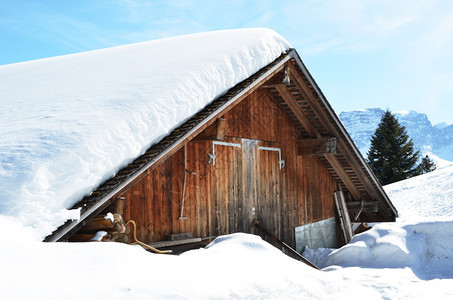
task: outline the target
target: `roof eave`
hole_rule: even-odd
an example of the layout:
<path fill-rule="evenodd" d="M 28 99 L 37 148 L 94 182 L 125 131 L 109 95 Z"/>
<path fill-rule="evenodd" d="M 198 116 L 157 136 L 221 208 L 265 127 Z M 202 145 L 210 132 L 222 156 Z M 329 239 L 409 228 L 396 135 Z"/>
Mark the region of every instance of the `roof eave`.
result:
<path fill-rule="evenodd" d="M 336 125 L 344 136 L 354 152 L 354 154 L 358 157 L 360 162 L 374 183 L 377 187 L 379 192 L 390 209 L 394 216 L 392 222 L 398 216 L 398 212 L 383 189 L 381 185 L 376 177 L 363 157 L 355 144 L 347 131 L 322 92 L 304 64 L 301 59 L 296 50 L 292 50 L 289 54 L 296 62 L 313 87 L 328 111 L 334 121 L 335 121 Z"/>

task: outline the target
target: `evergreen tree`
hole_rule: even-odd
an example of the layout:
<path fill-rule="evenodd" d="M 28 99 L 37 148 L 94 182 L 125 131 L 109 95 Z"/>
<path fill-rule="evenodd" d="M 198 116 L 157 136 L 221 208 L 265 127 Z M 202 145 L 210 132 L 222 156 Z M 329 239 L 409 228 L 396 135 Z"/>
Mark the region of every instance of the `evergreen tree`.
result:
<path fill-rule="evenodd" d="M 419 151 L 414 151 L 414 144 L 407 134 L 404 126 L 401 126 L 395 117 L 387 110 L 382 117 L 380 122 L 371 140 L 371 146 L 368 152 L 368 163 L 377 177 L 383 185 L 409 178 L 420 174 L 420 168 L 416 165 L 419 158 Z"/>
<path fill-rule="evenodd" d="M 426 155 L 422 160 L 419 166 L 420 172 L 422 174 L 428 173 L 434 171 L 437 167 L 433 160 L 428 157 L 430 156 Z"/>

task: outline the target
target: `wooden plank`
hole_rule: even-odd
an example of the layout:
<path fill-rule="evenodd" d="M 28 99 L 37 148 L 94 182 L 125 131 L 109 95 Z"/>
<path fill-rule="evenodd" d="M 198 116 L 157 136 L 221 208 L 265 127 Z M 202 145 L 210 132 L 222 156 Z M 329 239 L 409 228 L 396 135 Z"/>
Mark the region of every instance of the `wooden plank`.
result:
<path fill-rule="evenodd" d="M 184 240 L 193 238 L 193 236 L 192 232 L 182 232 L 184 233 L 180 233 L 167 235 L 167 240 L 171 241 L 180 240 Z"/>
<path fill-rule="evenodd" d="M 357 212 L 361 211 L 362 212 L 377 212 L 379 211 L 378 206 L 378 202 L 376 201 L 355 201 L 353 202 L 347 202 L 347 207 L 349 211 L 353 211 Z"/>
<path fill-rule="evenodd" d="M 203 240 L 200 238 L 191 238 L 189 239 L 177 240 L 163 241 L 148 243 L 146 244 L 148 245 L 155 248 L 169 247 L 179 245 L 193 243 L 201 242 Z"/>
<path fill-rule="evenodd" d="M 298 151 L 298 155 L 311 155 L 324 154 L 337 153 L 337 140 L 334 136 L 330 138 L 326 138 L 306 139 L 302 139 L 297 141 Z"/>

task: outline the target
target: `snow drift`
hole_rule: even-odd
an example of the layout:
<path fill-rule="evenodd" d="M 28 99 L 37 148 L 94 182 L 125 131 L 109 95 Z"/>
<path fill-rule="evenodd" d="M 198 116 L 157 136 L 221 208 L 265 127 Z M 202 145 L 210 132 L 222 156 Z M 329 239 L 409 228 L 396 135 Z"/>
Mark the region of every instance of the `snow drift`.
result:
<path fill-rule="evenodd" d="M 333 265 L 338 265 L 344 267 L 379 268 L 410 268 L 419 278 L 423 279 L 446 278 L 453 279 L 453 219 L 452 221 L 434 222 L 430 222 L 408 225 L 385 223 L 377 225 L 372 229 L 364 233 L 355 236 L 349 244 L 339 249 L 332 252 L 322 260 L 317 261 L 320 267 L 325 267 Z"/>
<path fill-rule="evenodd" d="M 122 167 L 144 152 L 148 147 L 159 140 L 214 99 L 274 60 L 290 47 L 287 41 L 272 30 L 266 29 L 241 29 L 190 35 L 22 63 L 0 66 L 0 214 L 15 216 L 40 231 L 43 237 L 50 233 L 67 218 L 78 218 L 78 212 L 65 211 L 104 180 L 112 176 Z"/>
<path fill-rule="evenodd" d="M 3 299 L 31 299 L 37 296 L 47 299 L 222 299 L 261 299 L 265 298 L 300 299 L 301 295 L 305 299 L 350 299 L 340 294 L 346 287 L 356 297 L 365 292 L 372 295 L 377 293 L 350 283 L 335 282 L 336 275 L 324 274 L 286 256 L 257 236 L 239 233 L 217 238 L 205 249 L 189 251 L 179 256 L 154 254 L 147 252 L 138 246 L 133 246 L 117 243 L 45 243 L 33 241 L 34 230 L 26 229 L 11 219 L 0 218 L 0 228 L 10 228 L 5 237 L 10 242 L 0 247 L 0 264 L 2 268 L 0 275 L 0 290 Z"/>

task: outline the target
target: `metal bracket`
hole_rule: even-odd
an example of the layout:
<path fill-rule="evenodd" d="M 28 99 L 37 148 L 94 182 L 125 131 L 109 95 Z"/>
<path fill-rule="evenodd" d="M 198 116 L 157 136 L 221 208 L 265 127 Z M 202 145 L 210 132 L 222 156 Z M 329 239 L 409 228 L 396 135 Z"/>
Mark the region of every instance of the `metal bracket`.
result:
<path fill-rule="evenodd" d="M 361 207 L 359 211 L 356 216 L 355 215 L 354 221 L 357 221 L 361 214 L 363 210 L 364 206 L 364 201 L 362 198 L 361 203 Z"/>
<path fill-rule="evenodd" d="M 278 152 L 279 156 L 279 167 L 280 169 L 284 168 L 286 163 L 284 159 L 283 161 L 281 154 L 281 150 L 280 148 L 272 147 L 265 147 L 259 146 L 258 149 L 260 150 L 273 151 Z"/>
<path fill-rule="evenodd" d="M 209 158 L 208 163 L 210 163 L 212 162 L 214 166 L 215 164 L 215 158 L 216 160 L 215 151 L 215 145 L 225 146 L 229 146 L 234 147 L 241 148 L 241 144 L 236 143 L 232 143 L 217 141 L 213 141 L 212 146 L 212 153 L 210 153 L 208 154 Z"/>

